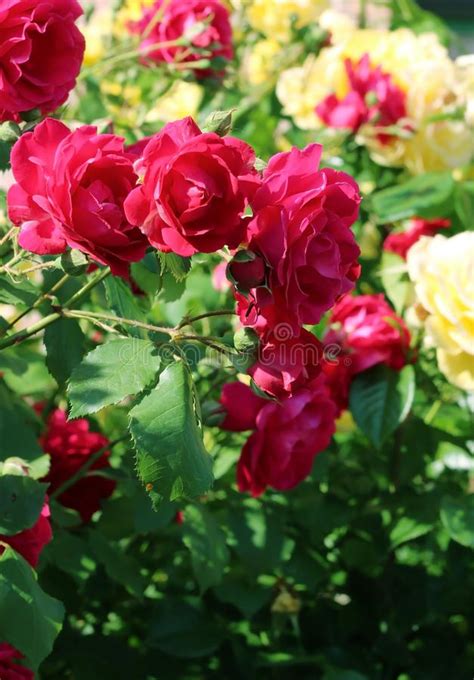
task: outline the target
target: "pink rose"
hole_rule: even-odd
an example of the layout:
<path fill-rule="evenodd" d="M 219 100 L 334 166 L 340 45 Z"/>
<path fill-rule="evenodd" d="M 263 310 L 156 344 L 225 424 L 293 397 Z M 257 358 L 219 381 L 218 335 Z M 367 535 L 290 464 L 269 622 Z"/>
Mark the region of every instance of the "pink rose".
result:
<path fill-rule="evenodd" d="M 0 542 L 6 543 L 23 557 L 34 568 L 36 568 L 41 553 L 46 544 L 50 542 L 53 536 L 50 521 L 50 512 L 48 502 L 44 503 L 40 516 L 34 526 L 19 533 L 12 536 L 6 536 L 0 535 Z M 5 550 L 0 544 L 0 554 Z"/>
<path fill-rule="evenodd" d="M 249 248 L 265 260 L 267 269 L 266 280 L 268 285 L 254 288 L 248 297 L 237 296 L 239 313 L 243 324 L 275 326 L 279 322 L 288 323 L 297 334 L 302 324 L 317 324 L 325 312 L 333 306 L 338 297 L 352 289 L 359 272 L 357 259 L 360 252 L 350 228 L 358 217 L 360 198 L 357 184 L 349 175 L 330 169 L 318 169 L 322 148 L 319 144 L 311 144 L 302 151 L 295 148 L 290 152 L 277 154 L 270 161 L 263 175 L 263 181 L 252 201 L 254 216 L 248 229 Z"/>
<path fill-rule="evenodd" d="M 232 287 L 226 275 L 227 264 L 224 260 L 214 268 L 211 276 L 213 288 L 218 292 L 225 293 Z"/>
<path fill-rule="evenodd" d="M 221 138 L 216 133 L 202 133 L 191 117 L 168 124 L 147 144 L 141 159 L 136 164 L 137 172 L 143 176 L 143 183 L 132 192 L 125 202 L 126 215 L 131 223 L 140 227 L 152 245 L 162 252 L 174 252 L 185 257 L 198 252 L 214 252 L 226 245 L 232 248 L 237 247 L 245 236 L 247 220 L 242 216 L 258 184 L 259 178 L 254 168 L 255 156 L 250 146 L 240 140 L 230 137 Z"/>
<path fill-rule="evenodd" d="M 271 333 L 265 333 L 259 350 L 257 362 L 250 368 L 249 373 L 258 387 L 272 395 L 279 398 L 284 397 L 301 387 L 307 387 L 320 374 L 323 355 L 323 346 L 313 334 L 302 328 L 299 335 L 294 335 L 291 327 L 286 324 L 279 324 Z"/>
<path fill-rule="evenodd" d="M 254 429 L 257 415 L 262 408 L 269 402 L 255 394 L 251 388 L 243 383 L 237 381 L 225 384 L 222 389 L 220 400 L 225 417 L 220 427 L 225 430 L 237 432 Z"/>
<path fill-rule="evenodd" d="M 389 305 L 382 294 L 372 295 L 346 296 L 337 303 L 331 313 L 328 331 L 323 338 L 326 348 L 341 348 L 332 361 L 325 362 L 324 370 L 334 398 L 341 410 L 347 407 L 350 384 L 354 376 L 378 364 L 382 363 L 395 370 L 401 370 L 410 360 L 410 333 L 404 322 Z"/>
<path fill-rule="evenodd" d="M 369 55 L 365 54 L 356 64 L 349 59 L 345 59 L 345 66 L 350 89 L 349 93 L 343 98 L 339 98 L 332 93 L 316 106 L 316 112 L 320 119 L 327 125 L 334 128 L 346 128 L 355 133 L 363 124 L 370 123 L 377 127 L 383 128 L 395 124 L 407 115 L 406 108 L 406 96 L 403 90 L 395 85 L 390 74 L 383 72 L 380 66 L 376 67 L 371 66 Z M 382 132 L 376 136 L 383 144 L 393 139 L 391 135 Z"/>
<path fill-rule="evenodd" d="M 315 456 L 327 447 L 335 430 L 335 420 L 336 410 L 322 378 L 312 383 L 311 389 L 302 389 L 280 403 L 270 402 L 262 408 L 257 417 L 255 431 L 249 438 L 244 447 L 238 464 L 237 477 L 239 491 L 249 491 L 255 496 L 259 496 L 268 485 L 283 492 L 294 487 L 310 474 Z"/>
<path fill-rule="evenodd" d="M 442 218 L 427 220 L 420 218 L 413 218 L 410 222 L 409 228 L 405 231 L 392 233 L 388 235 L 383 244 L 384 250 L 398 254 L 401 258 L 405 259 L 410 248 L 423 236 L 434 236 L 439 230 L 451 227 L 451 220 Z"/>
<path fill-rule="evenodd" d="M 42 113 L 49 113 L 65 102 L 76 81 L 82 62 L 85 46 L 84 38 L 74 23 L 83 12 L 77 0 L 1 0 L 0 8 L 0 120 L 18 120 L 20 113 L 36 108 L 40 109 Z"/>
<path fill-rule="evenodd" d="M 47 430 L 40 440 L 43 450 L 51 456 L 50 473 L 42 480 L 50 484 L 49 491 L 54 492 L 59 488 L 84 466 L 93 455 L 108 445 L 110 441 L 101 434 L 91 431 L 89 423 L 86 419 L 67 420 L 67 414 L 62 409 L 57 409 L 48 417 Z M 113 492 L 116 485 L 115 481 L 93 472 L 110 469 L 109 457 L 110 451 L 104 451 L 83 477 L 58 496 L 58 501 L 66 507 L 76 510 L 81 516 L 84 523 L 89 522 L 96 511 L 100 509 L 102 500 L 108 498 Z"/>
<path fill-rule="evenodd" d="M 12 186 L 8 194 L 9 216 L 13 223 L 21 227 L 19 242 L 24 249 L 41 255 L 63 253 L 69 245 L 87 254 L 97 261 L 110 266 L 114 274 L 127 276 L 129 263 L 143 258 L 148 243 L 139 230 L 129 224 L 124 214 L 123 205 L 125 199 L 136 184 L 137 177 L 133 168 L 133 157 L 125 152 L 122 138 L 109 134 L 98 134 L 95 127 L 83 126 L 72 132 L 58 120 L 48 119 L 38 125 L 33 132 L 25 133 L 13 147 L 11 158 L 12 170 L 17 183 Z"/>
<path fill-rule="evenodd" d="M 152 6 L 146 10 L 141 20 L 130 26 L 131 30 L 142 35 L 140 46 L 143 54 L 144 63 L 151 62 L 186 63 L 192 68 L 194 63 L 203 59 L 210 60 L 217 58 L 229 60 L 233 58 L 232 33 L 228 9 L 218 0 L 156 0 Z M 196 64 L 196 75 L 201 78 L 216 73 L 213 68 L 201 68 Z M 188 35 L 190 44 L 180 46 L 171 44 L 156 48 L 157 44 L 170 43 Z M 155 18 L 159 11 L 161 16 L 157 22 Z"/>
<path fill-rule="evenodd" d="M 18 662 L 24 657 L 20 652 L 10 645 L 6 643 L 0 643 L 0 676 L 1 680 L 34 680 L 34 673 L 30 669 L 26 668 Z"/>

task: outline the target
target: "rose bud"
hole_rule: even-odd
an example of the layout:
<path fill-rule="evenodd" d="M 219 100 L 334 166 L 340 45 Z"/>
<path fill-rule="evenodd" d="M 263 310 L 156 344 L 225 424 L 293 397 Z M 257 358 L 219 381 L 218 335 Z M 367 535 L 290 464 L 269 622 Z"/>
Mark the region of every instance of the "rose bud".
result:
<path fill-rule="evenodd" d="M 247 292 L 251 289 L 265 284 L 265 261 L 261 256 L 249 250 L 239 250 L 227 266 L 227 276 L 237 289 L 242 292 Z"/>

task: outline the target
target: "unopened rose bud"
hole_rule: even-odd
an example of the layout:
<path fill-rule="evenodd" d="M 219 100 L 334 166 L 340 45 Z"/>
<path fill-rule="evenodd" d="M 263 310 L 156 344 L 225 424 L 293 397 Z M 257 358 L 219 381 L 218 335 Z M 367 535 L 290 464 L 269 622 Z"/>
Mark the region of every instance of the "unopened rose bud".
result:
<path fill-rule="evenodd" d="M 28 476 L 29 468 L 27 464 L 22 458 L 12 457 L 5 460 L 2 465 L 0 471 L 0 475 L 7 475 Z"/>
<path fill-rule="evenodd" d="M 203 131 L 208 132 L 213 132 L 222 137 L 229 133 L 232 128 L 232 118 L 233 110 L 229 110 L 225 111 L 215 111 L 208 116 L 203 127 Z"/>
<path fill-rule="evenodd" d="M 239 250 L 227 267 L 227 275 L 229 279 L 236 287 L 239 291 L 246 292 L 265 283 L 265 262 L 262 257 L 251 251 L 247 250 Z"/>
<path fill-rule="evenodd" d="M 254 354 L 259 346 L 259 338 L 255 330 L 249 327 L 241 327 L 234 335 L 234 347 L 240 352 L 250 353 Z"/>

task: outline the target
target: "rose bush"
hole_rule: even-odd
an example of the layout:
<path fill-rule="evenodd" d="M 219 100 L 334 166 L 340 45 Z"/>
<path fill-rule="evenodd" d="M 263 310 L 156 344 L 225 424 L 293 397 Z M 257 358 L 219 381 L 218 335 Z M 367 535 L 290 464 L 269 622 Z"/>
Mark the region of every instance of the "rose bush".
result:
<path fill-rule="evenodd" d="M 309 0 L 120 0 L 88 5 L 82 18 L 76 2 L 7 0 L 0 4 L 0 142 L 0 677 L 10 680 L 113 679 L 188 680 L 271 677 L 277 680 L 437 680 L 470 678 L 474 664 L 472 449 L 472 220 L 473 212 L 471 56 L 451 57 L 462 49 L 443 22 L 411 1 L 363 2 L 352 15 Z M 75 21 L 87 42 L 83 70 L 77 74 L 84 47 Z"/>

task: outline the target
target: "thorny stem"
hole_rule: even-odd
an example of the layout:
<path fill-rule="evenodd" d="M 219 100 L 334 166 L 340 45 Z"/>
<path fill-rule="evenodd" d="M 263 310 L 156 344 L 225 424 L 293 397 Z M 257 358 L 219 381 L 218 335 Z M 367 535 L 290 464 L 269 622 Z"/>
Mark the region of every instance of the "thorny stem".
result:
<path fill-rule="evenodd" d="M 24 341 L 58 320 L 63 316 L 63 309 L 48 315 L 36 323 L 20 331 L 0 340 L 0 350 L 10 346 Z M 89 281 L 78 291 L 64 303 L 63 308 L 65 309 L 79 301 L 91 290 L 110 274 L 110 270 L 108 267 L 99 273 L 100 274 Z"/>

